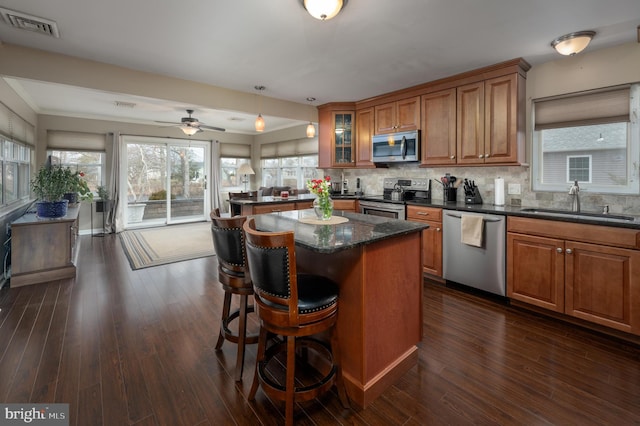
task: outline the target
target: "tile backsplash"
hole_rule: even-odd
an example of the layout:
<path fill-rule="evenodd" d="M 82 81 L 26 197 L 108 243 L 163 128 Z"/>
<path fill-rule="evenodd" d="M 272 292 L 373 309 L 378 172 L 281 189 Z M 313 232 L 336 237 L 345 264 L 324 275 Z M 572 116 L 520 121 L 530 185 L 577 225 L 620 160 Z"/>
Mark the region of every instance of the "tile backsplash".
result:
<path fill-rule="evenodd" d="M 350 193 L 356 190 L 356 178 L 360 178 L 362 190 L 365 194 L 378 195 L 383 193 L 383 179 L 387 177 L 411 178 L 416 177 L 433 179 L 432 184 L 432 200 L 443 200 L 443 188 L 439 180 L 447 172 L 461 180 L 465 179 L 474 180 L 478 187 L 485 204 L 494 204 L 494 179 L 500 177 L 505 180 L 505 205 L 515 205 L 519 199 L 523 207 L 532 207 L 570 209 L 572 200 L 568 193 L 569 185 L 566 192 L 544 192 L 531 190 L 530 169 L 526 166 L 466 167 L 445 167 L 419 168 L 414 164 L 393 164 L 389 168 L 367 169 L 344 169 L 344 178 L 348 180 Z M 600 193 L 580 192 L 581 208 L 586 211 L 602 211 L 604 206 L 608 204 L 611 213 L 622 213 L 640 215 L 640 196 L 611 195 Z M 342 171 L 334 169 L 328 169 L 323 171 L 334 180 L 340 180 Z M 521 193 L 517 195 L 508 193 L 509 184 L 519 184 Z M 463 201 L 464 192 L 460 189 L 457 194 L 459 203 Z"/>

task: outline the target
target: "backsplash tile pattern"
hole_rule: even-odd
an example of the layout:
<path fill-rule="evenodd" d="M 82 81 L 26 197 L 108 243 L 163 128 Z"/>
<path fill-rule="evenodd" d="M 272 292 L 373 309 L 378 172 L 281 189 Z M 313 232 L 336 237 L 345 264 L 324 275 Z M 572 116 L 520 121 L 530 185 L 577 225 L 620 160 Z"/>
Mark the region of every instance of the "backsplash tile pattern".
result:
<path fill-rule="evenodd" d="M 344 169 L 344 176 L 349 182 L 349 191 L 353 192 L 356 188 L 356 178 L 360 178 L 362 189 L 365 194 L 378 195 L 383 193 L 383 179 L 387 177 L 411 178 L 416 177 L 432 179 L 433 200 L 443 200 L 443 189 L 439 179 L 447 173 L 455 176 L 460 180 L 466 178 L 474 181 L 478 187 L 485 204 L 494 204 L 494 178 L 503 177 L 505 181 L 505 205 L 511 205 L 513 199 L 520 199 L 522 207 L 532 207 L 566 209 L 570 209 L 572 200 L 569 194 L 569 184 L 566 192 L 535 192 L 531 190 L 530 169 L 526 166 L 459 167 L 444 167 L 420 168 L 414 164 L 391 164 L 389 168 L 367 169 Z M 640 215 L 640 196 L 611 195 L 597 193 L 591 194 L 585 191 L 580 193 L 582 210 L 598 212 L 602 211 L 604 206 L 608 204 L 611 213 Z M 520 184 L 521 195 L 510 195 L 507 190 L 510 183 Z M 336 181 L 341 179 L 341 170 L 329 169 L 323 171 Z M 463 201 L 464 193 L 461 187 L 457 194 L 459 203 Z"/>

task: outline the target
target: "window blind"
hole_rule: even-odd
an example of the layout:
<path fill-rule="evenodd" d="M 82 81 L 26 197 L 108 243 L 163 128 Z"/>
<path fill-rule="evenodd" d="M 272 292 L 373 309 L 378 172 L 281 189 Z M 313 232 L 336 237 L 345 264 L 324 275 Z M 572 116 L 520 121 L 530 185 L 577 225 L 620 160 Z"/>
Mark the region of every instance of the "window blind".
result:
<path fill-rule="evenodd" d="M 534 130 L 542 130 L 546 129 L 611 123 L 615 122 L 630 121 L 630 86 L 624 86 L 577 94 L 566 95 L 534 101 Z"/>
<path fill-rule="evenodd" d="M 272 158 L 287 157 L 301 155 L 310 155 L 318 153 L 318 142 L 317 138 L 302 138 L 300 139 L 296 139 L 261 145 L 261 158 Z"/>
<path fill-rule="evenodd" d="M 220 157 L 237 158 L 251 158 L 251 146 L 244 144 L 236 144 L 220 143 Z"/>
<path fill-rule="evenodd" d="M 71 150 L 88 151 L 106 151 L 106 134 L 59 131 L 51 131 L 47 131 L 47 149 Z"/>

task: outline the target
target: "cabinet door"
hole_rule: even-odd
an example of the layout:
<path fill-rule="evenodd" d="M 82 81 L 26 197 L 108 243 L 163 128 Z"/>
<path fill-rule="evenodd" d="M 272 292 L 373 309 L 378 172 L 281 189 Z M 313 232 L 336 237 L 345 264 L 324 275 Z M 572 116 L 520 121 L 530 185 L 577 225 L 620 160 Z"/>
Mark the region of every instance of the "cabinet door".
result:
<path fill-rule="evenodd" d="M 425 272 L 438 277 L 442 277 L 442 226 L 441 222 L 424 221 L 429 225 L 429 228 L 423 231 L 423 270 Z"/>
<path fill-rule="evenodd" d="M 334 210 L 340 210 L 352 212 L 355 212 L 356 206 L 356 200 L 335 199 L 333 200 L 334 204 Z"/>
<path fill-rule="evenodd" d="M 485 80 L 485 103 L 484 107 L 485 119 L 484 127 L 485 131 L 484 138 L 485 146 L 484 155 L 485 163 L 504 163 L 517 161 L 518 137 L 518 92 L 516 74 Z"/>
<path fill-rule="evenodd" d="M 333 121 L 334 125 L 333 134 L 333 166 L 343 167 L 353 165 L 355 159 L 353 155 L 354 151 L 353 139 L 354 129 L 353 125 L 355 112 L 351 111 L 333 112 Z"/>
<path fill-rule="evenodd" d="M 303 201 L 297 201 L 295 204 L 295 209 L 298 210 L 308 209 L 313 208 L 313 200 L 307 200 Z"/>
<path fill-rule="evenodd" d="M 507 296 L 510 298 L 562 313 L 565 305 L 564 294 L 564 240 L 511 233 L 507 233 Z"/>
<path fill-rule="evenodd" d="M 415 130 L 420 128 L 420 97 L 414 97 L 395 102 L 396 106 L 395 131 L 399 132 Z"/>
<path fill-rule="evenodd" d="M 422 133 L 421 138 L 421 164 L 428 165 L 456 164 L 456 88 L 451 89 L 422 96 L 422 106 L 421 111 L 422 115 L 421 124 Z"/>
<path fill-rule="evenodd" d="M 372 146 L 371 146 L 374 129 L 374 108 L 368 108 L 356 111 L 356 167 L 376 167 L 372 161 Z"/>
<path fill-rule="evenodd" d="M 566 268 L 565 297 L 566 302 L 565 307 L 566 313 L 575 317 L 630 333 L 640 334 L 640 308 L 639 304 L 640 296 L 640 252 L 632 250 L 582 243 L 566 241 Z"/>
<path fill-rule="evenodd" d="M 457 88 L 457 155 L 459 164 L 465 164 L 484 163 L 484 81 L 463 86 Z"/>
<path fill-rule="evenodd" d="M 380 134 L 391 133 L 395 131 L 395 102 L 379 105 L 374 106 L 375 118 L 375 133 Z"/>

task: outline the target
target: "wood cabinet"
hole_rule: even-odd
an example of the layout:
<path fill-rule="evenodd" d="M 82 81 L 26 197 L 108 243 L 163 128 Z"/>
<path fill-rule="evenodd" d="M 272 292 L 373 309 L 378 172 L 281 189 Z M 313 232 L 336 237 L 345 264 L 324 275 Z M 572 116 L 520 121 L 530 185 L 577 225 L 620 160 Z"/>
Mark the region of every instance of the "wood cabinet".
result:
<path fill-rule="evenodd" d="M 353 103 L 347 104 L 342 103 L 340 104 L 329 104 L 318 107 L 319 115 L 319 151 L 318 168 L 330 168 L 351 167 L 355 167 L 355 111 Z"/>
<path fill-rule="evenodd" d="M 313 208 L 313 199 L 308 199 L 310 200 L 296 201 L 295 204 L 295 210 L 301 210 L 306 209 Z"/>
<path fill-rule="evenodd" d="M 456 89 L 453 88 L 421 96 L 421 100 L 422 104 L 421 109 L 421 126 L 422 130 L 421 139 L 421 164 L 426 165 L 437 165 L 456 164 Z"/>
<path fill-rule="evenodd" d="M 407 220 L 429 224 L 429 228 L 422 231 L 423 235 L 422 260 L 424 272 L 437 277 L 442 277 L 442 209 L 438 208 L 426 207 L 411 205 L 407 205 Z"/>
<path fill-rule="evenodd" d="M 66 217 L 51 219 L 38 218 L 35 214 L 26 214 L 11 224 L 11 251 L 12 257 L 10 286 L 15 287 L 67 278 L 76 277 L 76 261 L 79 207 L 69 207 Z"/>
<path fill-rule="evenodd" d="M 352 212 L 356 212 L 356 205 L 357 203 L 355 199 L 333 199 L 334 205 L 334 210 L 339 210 Z"/>
<path fill-rule="evenodd" d="M 457 88 L 457 133 L 456 137 L 457 157 L 458 164 L 498 164 L 521 163 L 524 158 L 524 94 L 525 88 L 524 79 L 521 75 L 515 73 L 466 85 Z"/>
<path fill-rule="evenodd" d="M 296 210 L 296 202 L 288 202 L 286 203 L 275 203 L 252 205 L 254 204 L 243 204 L 242 209 L 242 215 L 262 214 L 278 212 Z"/>
<path fill-rule="evenodd" d="M 416 96 L 405 99 L 374 106 L 375 116 L 375 134 L 383 134 L 406 131 L 415 130 L 420 128 L 420 97 Z"/>
<path fill-rule="evenodd" d="M 361 168 L 373 168 L 375 165 L 372 160 L 372 137 L 374 133 L 374 108 L 373 107 L 356 110 L 355 116 L 356 128 L 356 167 Z"/>
<path fill-rule="evenodd" d="M 618 228 L 525 218 L 509 217 L 508 222 L 507 247 L 507 296 L 513 299 L 628 333 L 640 335 L 640 230 Z"/>

